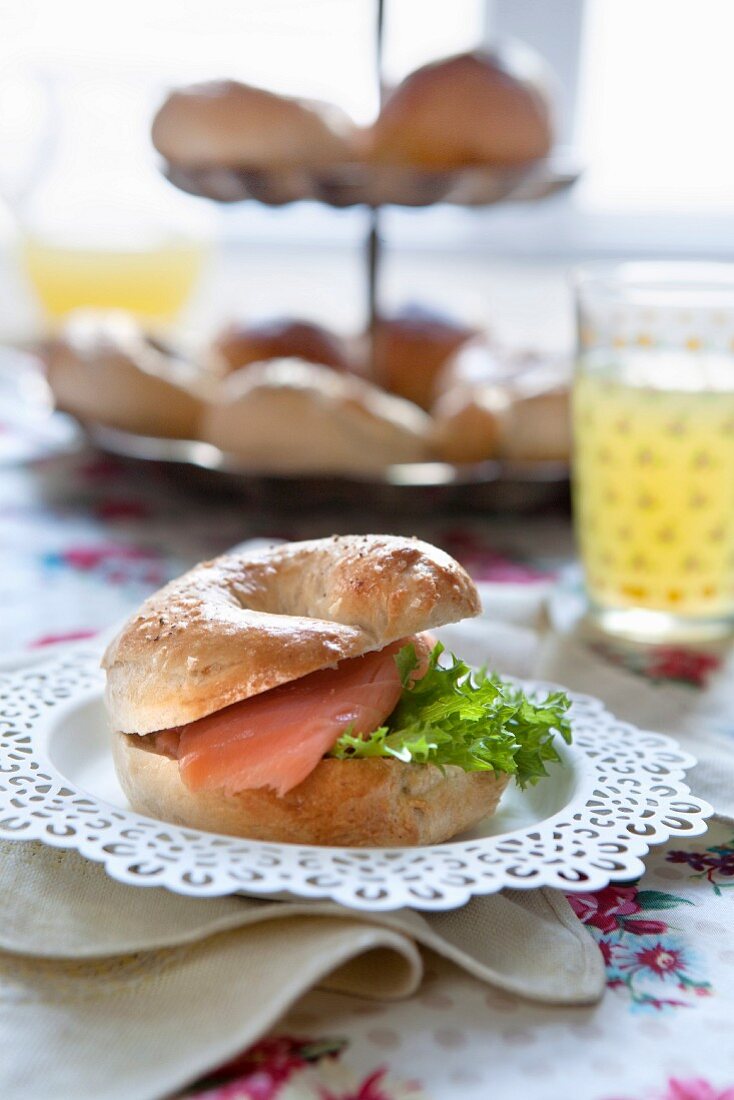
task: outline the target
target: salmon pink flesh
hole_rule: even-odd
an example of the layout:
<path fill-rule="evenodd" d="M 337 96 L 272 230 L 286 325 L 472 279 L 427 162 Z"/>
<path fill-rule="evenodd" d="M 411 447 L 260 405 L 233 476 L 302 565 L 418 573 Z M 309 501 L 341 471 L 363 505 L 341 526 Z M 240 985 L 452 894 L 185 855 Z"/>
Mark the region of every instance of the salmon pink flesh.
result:
<path fill-rule="evenodd" d="M 381 650 L 340 662 L 335 668 L 321 670 L 230 706 L 182 727 L 178 744 L 179 773 L 190 790 L 221 790 L 228 794 L 268 787 L 282 796 L 305 780 L 349 726 L 354 734 L 367 735 L 380 727 L 394 710 L 403 691 L 395 656 L 405 644 L 414 643 L 420 664 L 418 675 L 424 673 L 434 641 L 425 635 L 417 635 L 394 643 Z M 156 748 L 169 753 L 172 743 L 168 730 L 157 735 Z"/>

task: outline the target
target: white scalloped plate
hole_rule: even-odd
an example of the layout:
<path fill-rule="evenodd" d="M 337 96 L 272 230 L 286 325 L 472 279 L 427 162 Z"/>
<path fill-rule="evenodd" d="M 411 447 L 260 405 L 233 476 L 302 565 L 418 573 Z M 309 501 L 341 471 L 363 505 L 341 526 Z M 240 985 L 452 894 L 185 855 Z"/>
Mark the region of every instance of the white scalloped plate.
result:
<path fill-rule="evenodd" d="M 111 878 L 136 886 L 163 886 L 176 893 L 200 897 L 239 893 L 261 896 L 288 894 L 303 898 L 328 898 L 355 909 L 386 910 L 407 906 L 430 911 L 460 907 L 474 895 L 489 894 L 504 889 L 549 886 L 568 891 L 586 891 L 641 875 L 648 847 L 676 835 L 691 837 L 704 833 L 711 806 L 690 794 L 683 774 L 695 761 L 670 739 L 618 721 L 592 697 L 572 695 L 573 748 L 560 747 L 564 762 L 537 786 L 521 793 L 513 784 L 503 798 L 499 812 L 473 833 L 433 847 L 397 849 L 341 849 L 256 842 L 187 829 L 131 812 L 119 788 L 112 765 L 97 651 L 76 650 L 0 673 L 0 838 L 41 841 L 56 847 L 71 848 L 104 865 Z M 525 684 L 529 690 L 545 691 L 550 685 Z"/>

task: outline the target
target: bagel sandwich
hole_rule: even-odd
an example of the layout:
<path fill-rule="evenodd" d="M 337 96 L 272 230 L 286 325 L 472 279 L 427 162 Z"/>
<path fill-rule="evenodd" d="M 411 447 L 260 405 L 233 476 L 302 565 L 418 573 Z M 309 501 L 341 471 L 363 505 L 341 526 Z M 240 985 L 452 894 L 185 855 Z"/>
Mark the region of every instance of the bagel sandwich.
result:
<path fill-rule="evenodd" d="M 445 553 L 415 538 L 369 535 L 335 537 L 228 555 L 202 563 L 149 598 L 109 645 L 102 662 L 106 672 L 106 705 L 114 738 L 113 757 L 123 790 L 134 810 L 171 823 L 260 840 L 333 846 L 390 847 L 439 843 L 491 816 L 512 776 L 524 785 L 546 774 L 546 763 L 560 759 L 552 743 L 556 731 L 568 739 L 567 699 L 559 693 L 537 702 L 495 677 L 473 672 L 455 657 L 446 655 L 427 631 L 480 613 L 476 588 L 463 568 Z"/>

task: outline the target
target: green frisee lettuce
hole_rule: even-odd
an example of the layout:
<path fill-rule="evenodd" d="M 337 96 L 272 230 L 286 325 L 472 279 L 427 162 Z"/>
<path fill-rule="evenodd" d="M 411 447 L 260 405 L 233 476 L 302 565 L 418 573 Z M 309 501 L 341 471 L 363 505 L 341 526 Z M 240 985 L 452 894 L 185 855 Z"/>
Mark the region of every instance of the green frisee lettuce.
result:
<path fill-rule="evenodd" d="M 556 731 L 569 744 L 571 735 L 567 712 L 571 702 L 563 691 L 551 693 L 544 698 L 529 697 L 514 685 L 482 670 L 475 672 L 452 654 L 439 665 L 444 648 L 440 643 L 432 650 L 426 674 L 414 682 L 413 675 L 419 664 L 414 645 L 403 646 L 395 657 L 403 686 L 401 699 L 385 725 L 365 737 L 353 734 L 350 728 L 341 735 L 330 755 L 341 759 L 381 757 L 422 764 L 431 763 L 441 767 L 456 765 L 467 771 L 489 770 L 508 773 L 523 787 L 547 775 L 546 764 L 561 761 L 553 742 Z"/>

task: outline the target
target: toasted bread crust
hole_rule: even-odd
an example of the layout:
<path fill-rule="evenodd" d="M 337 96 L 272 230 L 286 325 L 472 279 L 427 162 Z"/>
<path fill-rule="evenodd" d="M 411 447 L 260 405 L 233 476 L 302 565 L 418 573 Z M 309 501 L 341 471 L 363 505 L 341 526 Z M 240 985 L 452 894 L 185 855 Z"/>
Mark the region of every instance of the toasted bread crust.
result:
<path fill-rule="evenodd" d="M 336 537 L 284 545 L 248 554 L 232 554 L 199 565 L 149 598 L 108 647 L 102 662 L 107 672 L 106 702 L 113 729 L 141 734 L 186 724 L 231 704 L 352 657 L 381 648 L 405 636 L 478 614 L 480 605 L 476 588 L 466 572 L 447 554 L 414 538 L 369 535 Z"/>
<path fill-rule="evenodd" d="M 134 810 L 160 820 L 219 833 L 266 841 L 330 846 L 391 847 L 439 844 L 493 814 L 510 777 L 503 773 L 465 771 L 452 765 L 442 770 L 432 765 L 409 764 L 383 759 L 343 760 L 325 758 L 302 783 L 282 797 L 265 788 L 227 796 L 221 791 L 192 792 L 182 782 L 177 761 L 155 751 L 141 738 L 115 733 L 113 749 L 116 770 L 123 789 Z"/>

